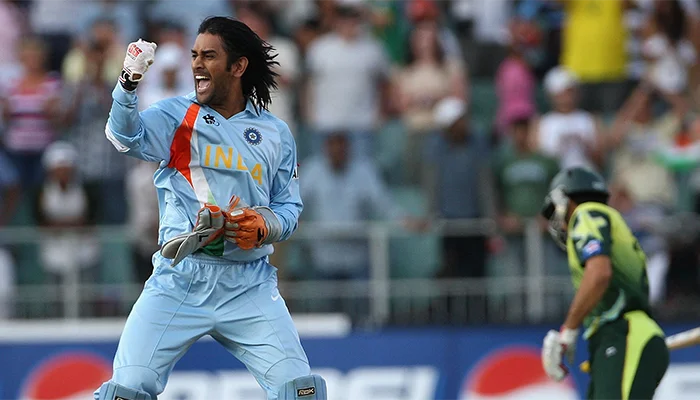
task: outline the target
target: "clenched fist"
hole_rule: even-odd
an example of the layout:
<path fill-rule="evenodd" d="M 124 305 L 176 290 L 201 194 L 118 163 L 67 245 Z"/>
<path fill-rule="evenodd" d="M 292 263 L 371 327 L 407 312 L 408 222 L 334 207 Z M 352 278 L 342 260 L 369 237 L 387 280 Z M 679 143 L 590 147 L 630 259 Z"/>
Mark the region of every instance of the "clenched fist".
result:
<path fill-rule="evenodd" d="M 155 51 L 157 47 L 156 43 L 149 42 L 139 39 L 138 41 L 130 43 L 127 49 L 122 72 L 119 79 L 122 86 L 128 91 L 134 91 L 148 69 L 154 61 Z"/>

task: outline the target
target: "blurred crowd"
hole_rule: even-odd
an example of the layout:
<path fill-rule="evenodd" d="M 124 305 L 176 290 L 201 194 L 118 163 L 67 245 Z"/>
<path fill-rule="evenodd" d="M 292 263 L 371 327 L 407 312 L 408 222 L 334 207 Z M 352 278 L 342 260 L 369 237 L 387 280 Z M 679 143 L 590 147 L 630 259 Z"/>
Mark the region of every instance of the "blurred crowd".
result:
<path fill-rule="evenodd" d="M 472 277 L 525 275 L 526 242 L 522 232 L 534 220 L 543 236 L 547 275 L 567 276 L 566 257 L 550 242 L 538 214 L 550 180 L 561 168 L 585 164 L 609 178 L 612 203 L 628 221 L 647 254 L 652 301 L 670 312 L 700 299 L 700 143 L 700 1 L 696 0 L 153 0 L 0 0 L 0 110 L 0 145 L 1 225 L 32 225 L 50 228 L 30 253 L 9 244 L 0 253 L 0 305 L 23 283 L 61 283 L 69 275 L 87 283 L 108 282 L 112 248 L 91 231 L 93 227 L 128 224 L 130 235 L 127 281 L 142 282 L 151 274 L 150 256 L 157 250 L 157 203 L 151 177 L 158 165 L 133 160 L 116 152 L 103 133 L 127 43 L 141 38 L 158 43 L 156 60 L 138 90 L 140 108 L 193 90 L 189 51 L 199 23 L 208 15 L 231 15 L 243 21 L 277 50 L 280 77 L 270 110 L 289 124 L 299 148 L 301 189 L 305 207 L 301 223 L 340 225 L 382 219 L 419 238 L 430 234 L 433 221 L 492 218 L 499 229 L 440 236 L 434 251 L 423 251 L 417 240 L 392 251 L 393 277 Z M 281 244 L 273 260 L 284 280 L 369 278 L 369 240 L 325 237 L 303 244 Z M 399 259 L 413 245 L 415 250 L 405 269 Z M 8 307 L 0 307 L 2 315 L 13 313 Z"/>

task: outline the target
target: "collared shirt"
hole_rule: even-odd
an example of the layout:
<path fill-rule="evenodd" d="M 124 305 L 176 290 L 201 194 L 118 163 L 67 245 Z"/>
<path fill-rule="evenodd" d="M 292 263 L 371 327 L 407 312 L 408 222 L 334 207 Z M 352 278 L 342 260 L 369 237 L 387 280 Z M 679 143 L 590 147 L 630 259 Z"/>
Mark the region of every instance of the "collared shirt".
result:
<path fill-rule="evenodd" d="M 345 169 L 338 171 L 334 170 L 324 156 L 317 156 L 305 162 L 301 168 L 301 193 L 307 207 L 304 215 L 305 219 L 318 223 L 331 223 L 337 226 L 356 224 L 375 219 L 399 219 L 402 212 L 392 199 L 377 170 L 372 163 L 365 160 L 349 162 Z M 314 264 L 326 272 L 348 272 L 368 266 L 369 258 L 366 237 L 340 239 L 318 238 L 310 250 Z"/>

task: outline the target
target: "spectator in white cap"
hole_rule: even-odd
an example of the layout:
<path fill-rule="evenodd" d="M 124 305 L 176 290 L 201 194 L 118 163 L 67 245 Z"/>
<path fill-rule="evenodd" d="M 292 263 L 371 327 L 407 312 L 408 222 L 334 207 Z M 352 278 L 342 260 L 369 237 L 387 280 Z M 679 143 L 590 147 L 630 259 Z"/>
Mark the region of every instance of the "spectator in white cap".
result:
<path fill-rule="evenodd" d="M 39 226 L 46 229 L 40 243 L 40 258 L 44 267 L 47 282 L 57 285 L 69 283 L 72 278 L 85 283 L 93 283 L 97 275 L 97 266 L 99 255 L 99 247 L 94 234 L 86 230 L 92 224 L 94 208 L 82 184 L 77 178 L 76 163 L 78 154 L 74 146 L 68 142 L 58 141 L 49 146 L 43 156 L 43 165 L 46 170 L 46 178 L 40 190 L 36 204 L 36 219 Z M 54 317 L 61 307 L 51 310 Z"/>
<path fill-rule="evenodd" d="M 567 168 L 581 166 L 598 169 L 602 161 L 602 141 L 600 135 L 602 125 L 599 119 L 579 107 L 577 92 L 579 82 L 576 76 L 565 68 L 558 66 L 549 71 L 545 76 L 544 85 L 553 109 L 544 114 L 534 125 L 535 133 L 532 138 L 537 141 L 537 147 L 545 154 L 558 160 L 561 168 Z"/>
<path fill-rule="evenodd" d="M 441 134 L 434 137 L 427 150 L 427 168 L 426 193 L 431 193 L 431 211 L 435 219 L 466 219 L 495 217 L 494 200 L 489 167 L 489 150 L 486 136 L 476 132 L 470 126 L 468 119 L 468 105 L 462 98 L 448 97 L 438 102 L 434 109 L 434 119 Z M 486 267 L 488 235 L 481 232 L 466 236 L 447 236 L 442 239 L 443 254 L 442 277 L 485 277 Z M 484 299 L 474 299 L 480 302 Z"/>

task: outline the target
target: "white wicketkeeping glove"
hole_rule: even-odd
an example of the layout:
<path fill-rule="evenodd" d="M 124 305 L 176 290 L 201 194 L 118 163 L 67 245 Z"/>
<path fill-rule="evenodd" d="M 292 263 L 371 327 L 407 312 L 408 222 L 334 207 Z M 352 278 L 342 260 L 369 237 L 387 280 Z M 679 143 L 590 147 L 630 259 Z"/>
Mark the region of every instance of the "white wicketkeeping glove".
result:
<path fill-rule="evenodd" d="M 544 369 L 548 376 L 555 381 L 560 381 L 566 378 L 569 373 L 569 369 L 564 363 L 564 358 L 569 364 L 573 364 L 574 360 L 576 343 L 578 336 L 578 329 L 573 330 L 562 327 L 561 331 L 550 330 L 544 339 L 541 357 Z"/>
<path fill-rule="evenodd" d="M 224 234 L 224 228 L 225 218 L 220 207 L 209 204 L 205 204 L 199 211 L 197 221 L 192 232 L 176 236 L 166 242 L 161 249 L 161 253 L 165 258 L 172 259 L 171 266 L 175 266 L 187 256 L 204 247 Z"/>
<path fill-rule="evenodd" d="M 156 43 L 149 42 L 139 39 L 138 41 L 130 43 L 127 49 L 122 72 L 119 78 L 120 82 L 125 89 L 129 91 L 133 91 L 142 79 L 145 73 L 154 61 L 155 51 L 157 47 Z"/>

